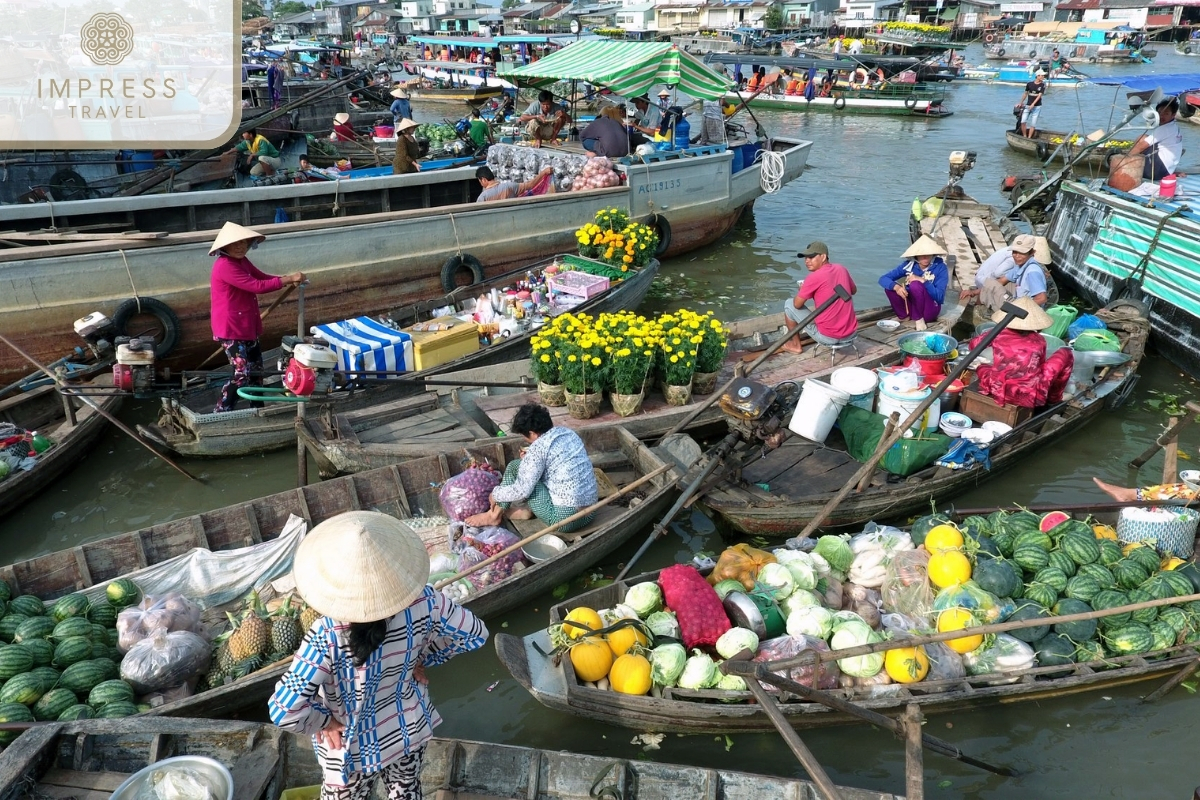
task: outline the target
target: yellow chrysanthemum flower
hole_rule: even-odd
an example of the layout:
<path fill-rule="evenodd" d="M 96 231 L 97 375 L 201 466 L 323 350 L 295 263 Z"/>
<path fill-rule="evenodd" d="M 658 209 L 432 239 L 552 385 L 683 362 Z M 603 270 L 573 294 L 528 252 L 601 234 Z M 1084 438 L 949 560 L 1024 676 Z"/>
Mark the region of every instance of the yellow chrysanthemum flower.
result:
<path fill-rule="evenodd" d="M 543 354 L 540 358 L 540 360 L 544 363 L 548 363 L 550 360 L 550 356 L 547 354 Z"/>
<path fill-rule="evenodd" d="M 600 366 L 602 362 L 600 358 L 598 357 L 593 357 L 591 361 L 593 366 Z"/>
<path fill-rule="evenodd" d="M 575 362 L 577 359 L 576 355 L 572 354 L 571 353 L 568 357 L 568 361 L 571 362 Z"/>

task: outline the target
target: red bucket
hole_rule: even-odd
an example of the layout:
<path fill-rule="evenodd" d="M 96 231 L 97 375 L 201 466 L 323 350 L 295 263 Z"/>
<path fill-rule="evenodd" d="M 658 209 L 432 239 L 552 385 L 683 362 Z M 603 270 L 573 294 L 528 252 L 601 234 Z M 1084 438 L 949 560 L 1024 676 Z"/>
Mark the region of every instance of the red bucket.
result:
<path fill-rule="evenodd" d="M 946 372 L 945 366 L 949 356 L 936 357 L 932 356 L 924 356 L 920 358 L 910 355 L 906 355 L 903 362 L 904 367 L 910 367 L 914 362 L 918 365 L 920 370 L 920 374 L 924 377 L 937 377 L 944 376 Z"/>
<path fill-rule="evenodd" d="M 394 126 L 380 125 L 376 125 L 374 128 L 374 136 L 377 138 L 392 138 L 395 134 Z"/>

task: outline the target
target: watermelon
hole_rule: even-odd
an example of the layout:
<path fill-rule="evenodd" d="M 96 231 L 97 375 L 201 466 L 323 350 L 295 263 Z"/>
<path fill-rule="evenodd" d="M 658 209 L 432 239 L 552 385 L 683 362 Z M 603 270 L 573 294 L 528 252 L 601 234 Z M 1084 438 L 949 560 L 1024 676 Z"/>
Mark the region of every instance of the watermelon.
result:
<path fill-rule="evenodd" d="M 3 580 L 0 580 L 0 602 L 8 603 L 12 596 L 11 589 L 7 582 Z"/>
<path fill-rule="evenodd" d="M 1152 648 L 1154 643 L 1153 636 L 1148 626 L 1138 622 L 1129 622 L 1108 631 L 1104 638 L 1107 649 L 1114 655 L 1131 655 L 1146 652 Z"/>
<path fill-rule="evenodd" d="M 1101 589 L 1111 589 L 1116 587 L 1116 581 L 1111 571 L 1107 568 L 1095 563 L 1080 566 L 1077 572 L 1078 575 L 1087 575 L 1097 582 Z"/>
<path fill-rule="evenodd" d="M 90 637 L 95 641 L 107 641 L 107 636 L 108 630 L 101 625 L 92 622 Z M 79 634 L 83 636 L 88 634 Z"/>
<path fill-rule="evenodd" d="M 58 720 L 63 712 L 77 704 L 77 699 L 73 693 L 63 688 L 57 688 L 47 691 L 33 706 L 32 711 L 36 720 L 54 721 Z"/>
<path fill-rule="evenodd" d="M 1003 559 L 985 559 L 977 563 L 972 575 L 972 580 L 983 589 L 1000 598 L 1011 597 L 1020 592 L 1021 586 L 1021 579 L 1020 570 L 1010 561 Z"/>
<path fill-rule="evenodd" d="M 52 660 L 54 649 L 54 645 L 46 639 L 32 639 L 16 645 L 28 651 L 33 658 L 35 666 L 42 666 L 49 665 Z"/>
<path fill-rule="evenodd" d="M 1038 515 L 1028 511 L 1021 510 L 1008 515 L 1005 521 L 1005 528 L 1017 536 L 1024 532 L 1031 531 L 1040 531 L 1040 524 L 1041 520 Z"/>
<path fill-rule="evenodd" d="M 106 640 L 110 647 L 117 647 L 119 640 L 119 632 L 115 629 L 110 629 L 107 633 Z"/>
<path fill-rule="evenodd" d="M 110 655 L 110 649 L 107 643 L 92 641 L 91 645 L 92 649 L 91 659 L 108 659 Z"/>
<path fill-rule="evenodd" d="M 58 717 L 58 721 L 71 721 L 83 719 L 90 719 L 94 717 L 94 710 L 89 706 L 85 704 L 76 704 L 67 709 Z"/>
<path fill-rule="evenodd" d="M 0 639 L 6 642 L 12 642 L 17 628 L 30 618 L 28 616 L 14 612 L 10 612 L 0 619 Z"/>
<path fill-rule="evenodd" d="M 28 617 L 45 616 L 47 612 L 44 603 L 38 597 L 31 595 L 23 595 L 12 599 L 8 604 L 10 610 L 23 614 Z"/>
<path fill-rule="evenodd" d="M 990 536 L 992 529 L 991 525 L 987 517 L 975 515 L 964 518 L 959 524 L 960 530 L 972 537 L 977 539 L 982 536 Z"/>
<path fill-rule="evenodd" d="M 135 699 L 134 689 L 123 680 L 115 679 L 104 681 L 96 685 L 88 694 L 87 704 L 97 709 L 111 702 L 123 701 L 132 703 Z"/>
<path fill-rule="evenodd" d="M 1153 650 L 1164 650 L 1174 646 L 1178 638 L 1178 634 L 1170 623 L 1162 619 L 1157 619 L 1149 625 L 1154 641 L 1152 647 Z"/>
<path fill-rule="evenodd" d="M 1103 540 L 1097 540 L 1100 548 L 1100 552 L 1099 563 L 1106 567 L 1110 567 L 1119 561 L 1124 557 L 1119 544 L 1115 541 L 1105 539 Z"/>
<path fill-rule="evenodd" d="M 1049 555 L 1046 549 L 1033 544 L 1027 544 L 1014 547 L 1012 560 L 1023 569 L 1028 572 L 1033 573 L 1047 566 L 1049 562 Z"/>
<path fill-rule="evenodd" d="M 87 618 L 92 622 L 110 629 L 115 627 L 118 611 L 115 606 L 106 601 L 100 601 L 90 606 L 87 613 Z"/>
<path fill-rule="evenodd" d="M 998 546 L 990 536 L 984 535 L 969 538 L 974 545 L 976 558 L 980 558 L 985 559 L 998 557 L 1002 555 Z"/>
<path fill-rule="evenodd" d="M 1000 510 L 996 510 L 987 516 L 988 526 L 993 536 L 1005 528 L 1005 523 L 1008 516 L 1007 512 Z"/>
<path fill-rule="evenodd" d="M 1048 535 L 1038 531 L 1026 531 L 1016 535 L 1014 542 L 1014 551 L 1022 547 L 1028 545 L 1034 545 L 1047 552 L 1052 548 L 1053 544 Z"/>
<path fill-rule="evenodd" d="M 1160 559 L 1153 547 L 1147 545 L 1145 546 L 1132 548 L 1125 557 L 1137 563 L 1149 574 L 1156 572 L 1160 569 Z"/>
<path fill-rule="evenodd" d="M 89 638 L 82 636 L 74 636 L 61 640 L 55 649 L 52 661 L 53 665 L 60 668 L 65 668 L 69 666 L 92 658 L 93 644 Z"/>
<path fill-rule="evenodd" d="M 1171 625 L 1177 634 L 1182 634 L 1192 626 L 1187 613 L 1181 609 L 1173 606 L 1170 606 L 1159 609 L 1158 621 L 1164 621 Z"/>
<path fill-rule="evenodd" d="M 8 610 L 7 603 L 4 601 L 0 601 L 0 617 L 2 617 L 6 614 Z"/>
<path fill-rule="evenodd" d="M 85 637 L 91 639 L 94 633 L 90 622 L 84 617 L 71 617 L 60 622 L 52 628 L 51 638 L 57 641 L 62 641 L 68 638 L 77 637 Z"/>
<path fill-rule="evenodd" d="M 51 617 L 31 617 L 20 624 L 14 632 L 13 641 L 18 643 L 32 639 L 45 639 L 53 631 L 55 624 Z"/>
<path fill-rule="evenodd" d="M 1039 523 L 1039 530 L 1048 534 L 1055 528 L 1063 523 L 1071 520 L 1071 516 L 1061 511 L 1054 511 L 1046 514 L 1042 517 Z"/>
<path fill-rule="evenodd" d="M 40 678 L 27 674 L 21 674 L 6 681 L 0 691 L 0 704 L 7 703 L 19 703 L 31 706 L 39 700 L 46 690 Z"/>
<path fill-rule="evenodd" d="M 1069 579 L 1064 592 L 1065 596 L 1074 600 L 1090 603 L 1103 588 L 1090 575 L 1080 574 Z"/>
<path fill-rule="evenodd" d="M 17 645 L 3 647 L 0 651 L 0 680 L 8 680 L 29 671 L 34 667 L 33 656 L 29 651 Z"/>
<path fill-rule="evenodd" d="M 915 545 L 919 545 L 923 544 L 926 536 L 931 529 L 939 525 L 951 523 L 949 517 L 943 514 L 935 512 L 929 515 L 923 516 L 914 521 L 910 529 L 910 536 Z"/>
<path fill-rule="evenodd" d="M 1098 624 L 1096 620 L 1080 620 L 1082 621 L 1056 623 L 1053 628 L 1056 633 L 1069 637 L 1073 641 L 1079 642 L 1091 639 L 1095 634 Z M 1052 610 L 1055 616 L 1063 616 L 1090 612 L 1094 609 L 1084 601 L 1068 598 L 1063 598 L 1056 603 Z"/>
<path fill-rule="evenodd" d="M 1061 537 L 1058 547 L 1080 565 L 1095 563 L 1100 557 L 1100 548 L 1098 542 L 1091 533 L 1082 533 L 1071 531 Z"/>
<path fill-rule="evenodd" d="M 1004 530 L 999 530 L 991 535 L 992 540 L 996 545 L 1002 556 L 1008 558 L 1012 556 L 1013 546 L 1015 537 L 1010 533 Z"/>
<path fill-rule="evenodd" d="M 1075 659 L 1076 646 L 1068 637 L 1057 633 L 1050 633 L 1033 644 L 1038 666 L 1059 666 L 1073 664 Z"/>
<path fill-rule="evenodd" d="M 0 704 L 0 723 L 31 723 L 35 721 L 32 711 L 26 705 L 13 703 Z M 20 731 L 2 731 L 0 735 L 0 745 L 8 746 L 20 735 Z"/>
<path fill-rule="evenodd" d="M 1127 602 L 1131 604 L 1151 601 L 1157 599 L 1152 593 L 1141 587 L 1130 589 L 1127 595 Z M 1157 607 L 1151 607 L 1132 612 L 1132 620 L 1147 625 L 1153 622 L 1158 617 L 1158 611 Z"/>
<path fill-rule="evenodd" d="M 1061 524 L 1054 529 L 1050 533 L 1051 538 L 1056 541 L 1060 540 L 1064 536 L 1073 533 L 1086 536 L 1094 540 L 1096 538 L 1092 527 L 1085 522 L 1072 519 Z"/>
<path fill-rule="evenodd" d="M 1192 585 L 1192 593 L 1200 593 L 1200 567 L 1192 560 L 1172 571 L 1189 579 Z"/>
<path fill-rule="evenodd" d="M 57 686 L 61 675 L 60 671 L 48 666 L 40 666 L 32 669 L 26 674 L 38 678 L 42 683 L 44 689 L 48 690 Z"/>
<path fill-rule="evenodd" d="M 119 578 L 109 583 L 106 589 L 106 595 L 110 603 L 116 608 L 120 609 L 137 604 L 142 599 L 142 593 L 138 586 L 131 580 L 124 578 Z"/>
<path fill-rule="evenodd" d="M 1101 661 L 1105 660 L 1106 654 L 1103 645 L 1098 641 L 1094 639 L 1077 643 L 1076 659 L 1078 663 L 1083 663 Z"/>
<path fill-rule="evenodd" d="M 1106 589 L 1098 593 L 1091 602 L 1094 609 L 1099 611 L 1128 605 L 1126 595 L 1118 590 Z M 1132 620 L 1130 611 L 1115 614 L 1099 618 L 1099 625 L 1101 629 L 1108 630 L 1120 627 Z"/>
<path fill-rule="evenodd" d="M 1067 586 L 1068 577 L 1062 570 L 1056 567 L 1051 564 L 1037 572 L 1033 577 L 1033 581 L 1047 584 L 1059 593 L 1063 592 Z"/>
<path fill-rule="evenodd" d="M 1162 599 L 1171 598 L 1175 596 L 1174 588 L 1171 584 L 1164 576 L 1169 573 L 1163 572 L 1153 574 L 1142 584 L 1138 588 L 1147 592 L 1155 599 Z"/>
<path fill-rule="evenodd" d="M 1022 602 L 1008 619 L 1007 622 L 1034 620 L 1049 616 L 1046 609 L 1033 602 Z M 1046 624 L 1007 631 L 1010 635 L 1028 643 L 1033 643 L 1042 638 L 1050 631 L 1050 625 Z"/>
<path fill-rule="evenodd" d="M 1189 579 L 1176 571 L 1170 570 L 1166 570 L 1157 574 L 1170 588 L 1171 592 L 1170 596 L 1180 597 L 1189 595 L 1194 593 Z"/>
<path fill-rule="evenodd" d="M 1066 553 L 1059 549 L 1050 552 L 1050 557 L 1049 566 L 1057 568 L 1062 571 L 1068 579 L 1077 573 L 1077 564 Z"/>
<path fill-rule="evenodd" d="M 76 593 L 61 598 L 55 602 L 50 611 L 50 615 L 57 623 L 70 617 L 81 617 L 86 615 L 90 605 L 86 596 Z"/>
<path fill-rule="evenodd" d="M 104 681 L 115 677 L 116 667 L 112 662 L 104 659 L 82 661 L 66 667 L 60 678 L 60 684 L 81 696 L 86 696 L 95 686 Z"/>
<path fill-rule="evenodd" d="M 1047 584 L 1037 581 L 1033 581 L 1025 586 L 1024 595 L 1026 599 L 1031 600 L 1045 608 L 1049 608 L 1057 602 L 1058 598 L 1058 593 L 1054 588 Z"/>
<path fill-rule="evenodd" d="M 96 714 L 96 718 L 100 719 L 129 717 L 138 714 L 139 710 L 138 706 L 131 702 L 125 701 L 117 701 L 108 703 L 101 707 Z"/>
<path fill-rule="evenodd" d="M 1136 561 L 1127 557 L 1113 566 L 1112 572 L 1118 586 L 1124 589 L 1132 589 L 1139 586 L 1147 580 L 1149 576 L 1148 572 Z"/>

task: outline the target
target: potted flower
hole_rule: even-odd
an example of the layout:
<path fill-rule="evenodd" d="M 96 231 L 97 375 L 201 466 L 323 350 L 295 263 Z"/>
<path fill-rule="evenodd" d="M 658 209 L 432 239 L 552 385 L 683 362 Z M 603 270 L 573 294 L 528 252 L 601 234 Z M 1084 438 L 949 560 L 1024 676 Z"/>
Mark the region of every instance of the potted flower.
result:
<path fill-rule="evenodd" d="M 655 355 L 652 324 L 643 317 L 626 314 L 615 315 L 614 336 L 608 369 L 610 397 L 614 410 L 619 416 L 626 417 L 636 414 L 642 407 L 645 386 Z"/>
<path fill-rule="evenodd" d="M 724 361 L 727 349 L 727 334 L 721 322 L 707 313 L 699 317 L 698 335 L 701 339 L 697 346 L 696 366 L 693 378 L 693 394 L 702 395 L 709 395 L 715 390 L 717 378 Z"/>
<path fill-rule="evenodd" d="M 567 405 L 559 365 L 559 337 L 552 324 L 543 329 L 542 333 L 531 338 L 531 370 L 538 385 L 539 396 L 543 404 L 549 407 L 559 407 Z"/>
<path fill-rule="evenodd" d="M 661 343 L 664 391 L 664 396 L 668 405 L 683 406 L 691 401 L 692 383 L 697 353 L 696 344 L 691 341 L 693 332 L 687 328 L 680 326 L 681 318 L 677 316 L 666 315 L 659 320 L 671 319 L 670 327 L 664 322 L 664 331 Z"/>
<path fill-rule="evenodd" d="M 565 390 L 566 405 L 571 416 L 580 419 L 587 419 L 598 415 L 606 380 L 605 347 L 610 346 L 607 338 L 600 336 L 593 327 L 590 315 L 568 315 L 561 317 L 565 322 L 559 348 L 559 369 Z"/>

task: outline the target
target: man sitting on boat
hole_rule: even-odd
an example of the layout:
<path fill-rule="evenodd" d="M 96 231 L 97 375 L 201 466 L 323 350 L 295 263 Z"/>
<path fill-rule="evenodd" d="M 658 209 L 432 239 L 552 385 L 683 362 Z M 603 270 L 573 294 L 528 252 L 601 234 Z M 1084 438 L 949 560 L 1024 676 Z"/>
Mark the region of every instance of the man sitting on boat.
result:
<path fill-rule="evenodd" d="M 926 323 L 935 321 L 940 313 L 949 279 L 949 271 L 943 257 L 947 253 L 935 240 L 927 235 L 923 235 L 902 254 L 902 263 L 881 277 L 879 282 L 899 320 L 916 320 L 918 329 L 923 329 Z"/>
<path fill-rule="evenodd" d="M 518 183 L 514 181 L 502 181 L 497 179 L 491 168 L 485 165 L 478 168 L 475 174 L 484 189 L 475 202 L 487 202 L 497 200 L 504 200 L 520 197 L 546 193 L 551 185 L 550 180 L 553 170 L 548 166 L 544 168 L 532 179 L 523 183 Z"/>
<path fill-rule="evenodd" d="M 1051 256 L 1048 243 L 1045 238 L 1024 234 L 1015 237 L 1011 245 L 996 251 L 979 266 L 975 276 L 975 288 L 962 290 L 959 298 L 964 301 L 973 299 L 995 311 L 1014 296 L 1022 296 L 1020 285 L 1013 287 L 1011 283 L 1025 281 L 1025 296 L 1029 295 L 1031 289 L 1038 289 L 1038 277 L 1041 281 L 1040 292 L 1032 292 L 1036 303 L 1044 307 L 1046 300 L 1045 266 L 1049 265 Z M 1029 264 L 1034 264 L 1036 268 L 1024 269 Z M 1016 276 L 1015 282 L 1010 276 Z"/>
<path fill-rule="evenodd" d="M 580 137 L 582 145 L 589 155 L 616 158 L 628 155 L 630 151 L 630 137 L 622 120 L 621 112 L 614 106 L 604 108 L 597 117 L 582 130 Z"/>
<path fill-rule="evenodd" d="M 540 147 L 543 141 L 556 142 L 559 133 L 569 120 L 566 110 L 554 101 L 553 94 L 547 90 L 541 90 L 536 101 L 534 101 L 519 118 L 519 122 L 525 126 L 525 131 L 533 140 L 533 147 Z"/>
<path fill-rule="evenodd" d="M 785 301 L 783 307 L 789 332 L 794 331 L 808 313 L 805 309 L 805 300 L 812 299 L 818 306 L 834 295 L 836 286 L 842 286 L 853 296 L 858 289 L 845 267 L 829 261 L 829 250 L 825 243 L 815 240 L 797 255 L 802 258 L 809 273 L 800 285 L 796 296 Z M 804 328 L 804 332 L 818 344 L 833 348 L 845 343 L 857 336 L 857 321 L 852 301 L 837 300 Z M 787 352 L 801 353 L 803 349 L 796 336 L 792 336 L 781 348 Z"/>
<path fill-rule="evenodd" d="M 515 459 L 507 465 L 501 484 L 492 491 L 490 510 L 467 518 L 464 522 L 474 527 L 498 526 L 506 515 L 512 519 L 529 519 L 535 516 L 547 525 L 557 524 L 597 501 L 598 489 L 593 467 L 581 437 L 570 428 L 554 426 L 547 407 L 534 403 L 527 403 L 517 410 L 511 424 L 511 432 L 525 438 L 530 444 L 521 458 Z M 560 529 L 569 532 L 580 530 L 591 522 L 594 512 L 566 525 Z M 528 505 L 528 509 L 509 509 L 512 504 L 523 501 Z"/>
<path fill-rule="evenodd" d="M 649 98 L 644 95 L 632 99 L 632 104 L 637 111 L 637 115 L 634 126 L 640 132 L 650 137 L 654 137 L 658 132 L 662 122 L 662 113 L 657 105 L 650 103 Z"/>
<path fill-rule="evenodd" d="M 1143 163 L 1141 175 L 1144 185 L 1132 188 L 1132 193 L 1150 196 L 1157 194 L 1157 182 L 1170 175 L 1174 174 L 1183 152 L 1183 137 L 1176 118 L 1179 108 L 1179 97 L 1164 97 L 1157 105 L 1158 126 L 1140 136 L 1126 156 L 1113 159 L 1110 168 L 1110 178 L 1124 168 L 1137 167 L 1132 161 L 1139 160 Z"/>
<path fill-rule="evenodd" d="M 1035 74 L 1033 81 L 1027 83 L 1024 91 L 1017 105 L 1018 108 L 1023 108 L 1018 129 L 1019 134 L 1028 138 L 1036 138 L 1037 122 L 1041 111 L 1046 87 L 1045 80 L 1046 73 L 1039 68 Z"/>
<path fill-rule="evenodd" d="M 1047 341 L 1039 332 L 1053 325 L 1053 320 L 1031 297 L 1021 297 L 1011 302 L 1028 313 L 1024 319 L 1014 319 L 992 341 L 993 358 L 991 364 L 980 365 L 976 371 L 980 391 L 996 402 L 1030 409 L 1060 402 L 1073 367 L 1073 351 L 1065 346 L 1047 358 Z M 986 334 L 980 334 L 969 343 L 972 350 Z M 997 311 L 992 320 L 998 322 L 1005 317 L 1004 311 Z"/>

